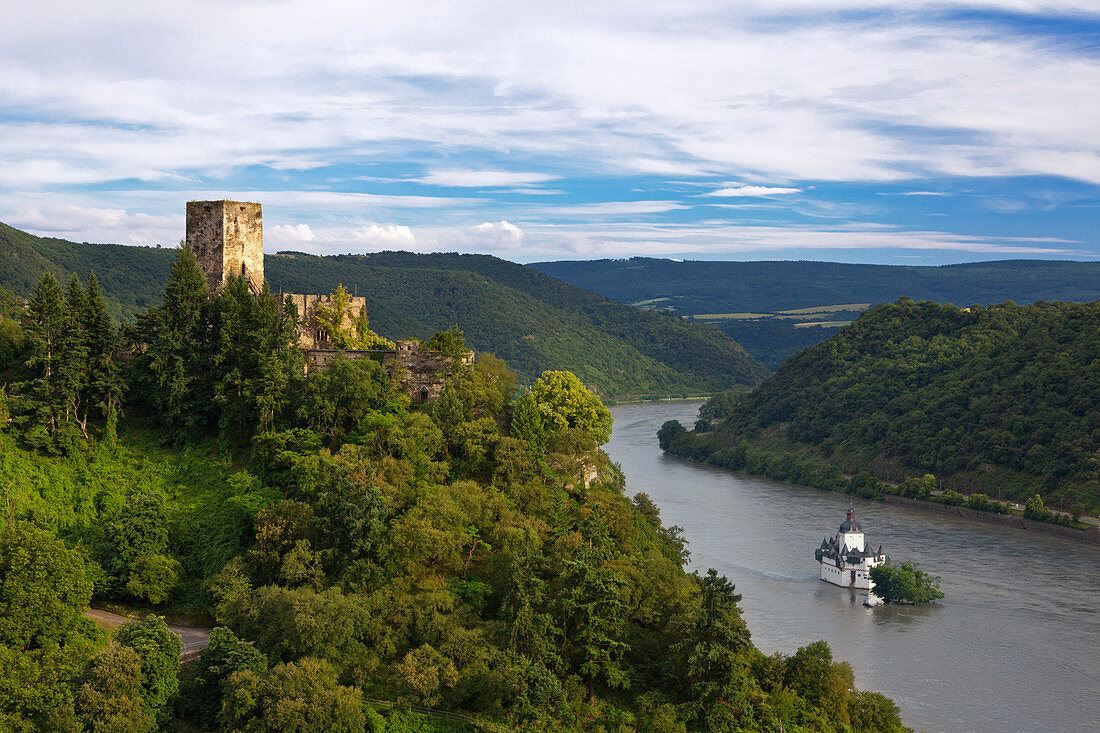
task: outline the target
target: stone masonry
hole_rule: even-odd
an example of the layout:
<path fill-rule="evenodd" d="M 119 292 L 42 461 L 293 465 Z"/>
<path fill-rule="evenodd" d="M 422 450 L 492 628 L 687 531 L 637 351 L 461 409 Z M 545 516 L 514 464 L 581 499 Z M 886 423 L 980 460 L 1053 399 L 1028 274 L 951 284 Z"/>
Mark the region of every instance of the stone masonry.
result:
<path fill-rule="evenodd" d="M 289 293 L 281 295 L 283 299 L 290 298 L 296 307 L 300 321 L 298 329 L 299 345 L 305 349 L 331 349 L 333 345 L 323 326 L 317 321 L 316 310 L 318 305 L 333 307 L 331 297 L 309 294 L 299 294 Z M 354 325 L 355 319 L 360 313 L 366 309 L 366 298 L 361 296 L 349 296 L 349 313 L 344 316 L 343 327 L 350 327 Z"/>
<path fill-rule="evenodd" d="M 229 277 L 236 275 L 246 277 L 254 293 L 260 293 L 264 280 L 264 261 L 261 204 L 223 200 L 219 201 L 191 201 L 186 204 L 186 239 L 207 277 L 210 291 L 217 292 Z"/>

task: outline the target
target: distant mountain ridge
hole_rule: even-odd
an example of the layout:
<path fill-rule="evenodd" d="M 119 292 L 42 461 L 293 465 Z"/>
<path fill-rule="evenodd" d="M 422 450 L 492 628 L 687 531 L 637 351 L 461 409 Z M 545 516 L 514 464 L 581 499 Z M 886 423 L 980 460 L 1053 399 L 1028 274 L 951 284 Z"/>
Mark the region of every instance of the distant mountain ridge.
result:
<path fill-rule="evenodd" d="M 987 305 L 1011 301 L 1021 305 L 1039 301 L 1090 302 L 1100 297 L 1100 263 L 1032 260 L 1012 260 L 941 266 L 908 266 L 849 264 L 805 261 L 721 262 L 634 258 L 625 260 L 569 261 L 533 263 L 529 267 L 618 301 L 648 309 L 666 309 L 718 327 L 773 370 L 799 350 L 821 342 L 852 320 L 860 309 L 904 297 L 965 307 L 976 304 Z M 814 313 L 793 314 L 800 308 Z"/>
<path fill-rule="evenodd" d="M 1100 263 L 1039 260 L 1009 260 L 938 266 L 914 266 L 851 264 L 807 261 L 716 262 L 634 258 L 623 260 L 567 261 L 531 263 L 531 268 L 626 304 L 639 304 L 665 298 L 653 307 L 669 307 L 684 315 L 764 310 L 773 311 L 845 303 L 885 303 L 905 297 L 966 307 L 975 304 L 987 305 L 1011 300 L 1021 305 L 1038 301 L 1090 302 L 1100 297 Z"/>
<path fill-rule="evenodd" d="M 366 298 L 372 329 L 389 336 L 426 338 L 457 323 L 473 349 L 494 352 L 529 379 L 548 369 L 568 369 L 609 397 L 702 394 L 758 383 L 768 371 L 737 344 L 713 328 L 664 313 L 639 311 L 520 265 L 484 255 L 388 253 L 318 257 L 299 253 L 279 253 L 265 257 L 265 271 L 270 288 L 278 292 L 329 293 L 340 284 Z M 163 285 L 175 252 L 170 249 L 84 244 L 35 236 L 0 224 L 0 285 L 25 296 L 46 270 L 65 281 L 75 273 L 84 281 L 94 270 L 115 317 L 125 321 L 161 300 Z"/>

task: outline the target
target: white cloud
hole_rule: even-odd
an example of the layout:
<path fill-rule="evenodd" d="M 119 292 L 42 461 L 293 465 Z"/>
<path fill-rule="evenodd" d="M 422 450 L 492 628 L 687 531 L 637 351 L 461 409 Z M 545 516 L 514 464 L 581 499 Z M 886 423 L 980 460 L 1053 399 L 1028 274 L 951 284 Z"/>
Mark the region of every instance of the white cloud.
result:
<path fill-rule="evenodd" d="M 123 209 L 95 208 L 31 199 L 4 215 L 3 220 L 11 226 L 42 236 L 93 242 L 149 245 L 158 243 L 174 245 L 182 238 L 183 212 L 178 217 L 154 216 L 143 213 L 131 213 Z"/>
<path fill-rule="evenodd" d="M 593 217 L 635 215 L 657 213 L 687 209 L 691 207 L 676 201 L 617 201 L 547 207 L 542 210 L 547 216 Z"/>
<path fill-rule="evenodd" d="M 532 186 L 545 182 L 558 179 L 560 177 L 547 174 L 517 172 L 494 170 L 473 170 L 454 169 L 433 171 L 416 180 L 422 183 L 440 186 L 482 188 L 520 186 Z"/>
<path fill-rule="evenodd" d="M 517 226 L 505 220 L 497 222 L 485 222 L 471 227 L 470 232 L 475 240 L 492 248 L 503 246 L 507 248 L 514 247 L 520 244 L 524 237 L 524 232 Z"/>
<path fill-rule="evenodd" d="M 371 247 L 406 247 L 416 244 L 416 239 L 410 227 L 402 225 L 381 225 L 374 223 L 354 229 L 348 235 L 346 240 Z"/>
<path fill-rule="evenodd" d="M 707 193 L 700 195 L 715 197 L 763 197 L 775 195 L 780 195 L 800 193 L 802 189 L 796 188 L 775 187 L 751 185 L 739 185 L 732 187 L 726 187 Z"/>
<path fill-rule="evenodd" d="M 270 244 L 276 247 L 283 247 L 309 243 L 315 241 L 315 236 L 309 224 L 298 224 L 296 225 L 278 225 L 267 228 L 264 234 L 265 245 Z"/>

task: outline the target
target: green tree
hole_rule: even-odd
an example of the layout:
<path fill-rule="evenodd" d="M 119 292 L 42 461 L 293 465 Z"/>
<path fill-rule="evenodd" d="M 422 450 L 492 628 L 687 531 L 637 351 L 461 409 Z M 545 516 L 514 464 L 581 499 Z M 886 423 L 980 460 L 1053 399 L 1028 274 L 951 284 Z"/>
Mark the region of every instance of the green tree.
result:
<path fill-rule="evenodd" d="M 296 314 L 285 308 L 281 309 L 265 283 L 259 294 L 253 294 L 246 279 L 234 277 L 227 282 L 214 302 L 216 333 L 213 361 L 213 395 L 219 409 L 219 427 L 221 438 L 231 445 L 245 445 L 255 432 L 272 432 L 277 419 L 289 405 L 289 387 L 302 373 L 301 353 L 297 347 Z"/>
<path fill-rule="evenodd" d="M 87 577 L 83 558 L 77 551 L 69 549 L 52 534 L 29 523 L 18 521 L 0 530 L 0 645 L 19 650 L 41 647 L 49 643 L 63 645 L 87 626 L 82 616 L 91 598 L 92 586 Z"/>
<path fill-rule="evenodd" d="M 396 348 L 394 343 L 380 336 L 369 328 L 369 322 L 366 308 L 355 309 L 351 304 L 351 296 L 342 283 L 328 298 L 328 304 L 320 303 L 315 307 L 315 317 L 337 349 L 392 350 Z"/>
<path fill-rule="evenodd" d="M 687 657 L 686 664 L 691 699 L 695 708 L 695 715 L 706 731 L 727 730 L 739 724 L 734 711 L 742 708 L 749 667 L 744 653 L 750 649 L 749 632 L 741 616 L 738 604 L 742 596 L 735 593 L 735 585 L 711 567 L 706 576 L 697 579 L 700 591 L 699 606 L 688 639 L 680 645 Z"/>
<path fill-rule="evenodd" d="M 30 296 L 22 321 L 28 355 L 25 366 L 29 380 L 16 386 L 21 398 L 19 402 L 20 422 L 25 432 L 25 440 L 34 447 L 48 447 L 58 429 L 65 406 L 59 372 L 62 359 L 62 345 L 64 341 L 65 315 L 64 301 L 61 289 L 53 275 L 46 273 L 39 282 Z"/>
<path fill-rule="evenodd" d="M 561 601 L 565 619 L 566 640 L 579 671 L 586 681 L 590 703 L 596 701 L 595 684 L 600 681 L 613 688 L 628 686 L 628 680 L 620 661 L 628 646 L 624 641 L 626 608 L 622 595 L 626 581 L 612 566 L 612 543 L 603 519 L 594 511 L 583 523 L 581 529 L 581 545 L 572 559 L 565 560 L 565 571 L 562 577 Z"/>
<path fill-rule="evenodd" d="M 76 710 L 88 733 L 146 733 L 155 729 L 154 719 L 144 711 L 141 695 L 141 661 L 133 649 L 113 642 L 100 652 L 92 662 L 78 693 L 76 705 Z"/>
<path fill-rule="evenodd" d="M 880 565 L 871 569 L 869 574 L 873 584 L 873 592 L 887 602 L 918 603 L 930 602 L 945 597 L 938 587 L 940 578 L 923 573 L 914 563 L 906 562 L 900 566 Z"/>
<path fill-rule="evenodd" d="M 133 597 L 147 600 L 154 605 L 162 603 L 167 600 L 179 579 L 180 563 L 173 558 L 160 554 L 144 554 L 138 556 L 129 567 L 129 578 L 125 586 L 127 592 Z"/>
<path fill-rule="evenodd" d="M 463 333 L 455 323 L 449 329 L 435 333 L 428 342 L 428 349 L 441 352 L 446 356 L 452 359 L 462 358 L 468 350 Z"/>
<path fill-rule="evenodd" d="M 158 493 L 147 492 L 132 495 L 127 502 L 105 523 L 103 531 L 104 543 L 100 551 L 100 561 L 113 575 L 119 588 L 126 588 L 136 569 L 143 577 L 134 588 L 145 598 L 147 591 L 154 591 L 158 596 L 172 587 L 162 584 L 169 579 L 163 571 L 171 569 L 171 560 L 166 557 L 168 541 L 167 515 L 163 496 Z M 150 586 L 144 584 L 158 578 L 163 582 Z"/>
<path fill-rule="evenodd" d="M 610 413 L 599 398 L 587 389 L 573 373 L 564 371 L 549 371 L 543 373 L 532 388 L 531 393 L 547 428 L 559 432 L 569 428 L 579 429 L 592 436 L 599 443 L 605 443 L 611 435 L 612 419 Z"/>
<path fill-rule="evenodd" d="M 226 680 L 226 689 L 219 718 L 222 730 L 244 733 L 311 733 L 324 730 L 334 733 L 362 733 L 367 723 L 360 692 L 357 688 L 338 685 L 335 667 L 322 660 L 306 658 L 295 662 L 281 664 L 262 674 L 249 669 L 235 672 Z"/>
<path fill-rule="evenodd" d="M 94 272 L 89 278 L 84 299 L 84 318 L 83 328 L 88 359 L 87 388 L 86 405 L 97 409 L 101 417 L 107 417 L 120 408 L 123 386 L 117 361 L 117 353 L 120 347 L 119 335 L 112 322 Z"/>
<path fill-rule="evenodd" d="M 79 725 L 73 712 L 74 692 L 73 680 L 92 655 L 94 628 L 82 615 L 91 596 L 91 584 L 87 577 L 82 557 L 51 534 L 26 522 L 16 522 L 0 529 L 0 728 L 21 731 L 47 730 L 78 731 Z"/>
<path fill-rule="evenodd" d="M 208 425 L 213 413 L 211 387 L 211 334 L 210 295 L 206 278 L 188 244 L 182 241 L 165 286 L 163 305 L 149 311 L 138 319 L 134 337 L 140 346 L 134 357 L 136 396 L 147 404 L 176 441 L 194 434 Z"/>
<path fill-rule="evenodd" d="M 193 681 L 186 695 L 188 706 L 203 725 L 212 726 L 221 707 L 223 684 L 234 673 L 248 670 L 262 676 L 267 670 L 267 658 L 250 642 L 242 640 L 226 627 L 217 627 L 211 631 L 208 646 L 202 650 L 196 663 Z"/>
<path fill-rule="evenodd" d="M 546 442 L 546 427 L 535 396 L 530 392 L 525 392 L 516 402 L 512 411 L 512 417 L 510 425 L 511 435 L 527 444 L 530 449 L 536 453 L 542 450 Z"/>
<path fill-rule="evenodd" d="M 164 723 L 171 714 L 171 704 L 177 695 L 179 686 L 180 655 L 182 651 L 182 643 L 179 635 L 169 630 L 163 617 L 151 615 L 143 620 L 124 624 L 116 631 L 115 642 L 134 650 L 140 660 L 141 672 L 141 696 L 144 712 L 159 723 Z"/>
<path fill-rule="evenodd" d="M 62 331 L 60 335 L 59 357 L 57 364 L 58 387 L 63 405 L 65 421 L 79 428 L 85 440 L 89 437 L 87 432 L 88 396 L 89 354 L 85 327 L 87 308 L 85 294 L 77 277 L 73 275 L 65 298 Z"/>

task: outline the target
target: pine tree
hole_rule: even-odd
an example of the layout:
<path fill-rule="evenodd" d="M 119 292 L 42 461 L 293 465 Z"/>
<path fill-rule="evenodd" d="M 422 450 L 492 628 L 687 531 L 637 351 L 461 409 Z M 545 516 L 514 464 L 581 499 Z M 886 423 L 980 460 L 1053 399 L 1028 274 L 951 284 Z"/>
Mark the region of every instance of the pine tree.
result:
<path fill-rule="evenodd" d="M 148 405 L 170 431 L 169 438 L 180 439 L 205 427 L 211 419 L 212 399 L 210 380 L 211 362 L 211 336 L 209 294 L 206 278 L 186 242 L 182 242 L 166 283 L 164 303 L 161 307 L 153 309 L 139 319 L 135 336 L 139 346 L 134 362 L 137 398 Z"/>
<path fill-rule="evenodd" d="M 59 388 L 58 370 L 65 313 L 61 288 L 52 274 L 46 273 L 32 292 L 22 319 L 29 355 L 25 365 L 29 379 L 18 386 L 23 426 L 29 443 L 44 448 L 57 430 L 63 403 Z"/>
<path fill-rule="evenodd" d="M 87 407 L 85 399 L 88 374 L 88 352 L 84 325 L 87 319 L 85 294 L 78 278 L 74 275 L 67 290 L 63 311 L 63 326 L 59 341 L 59 357 L 57 361 L 58 388 L 63 407 L 64 420 L 79 427 L 84 438 L 87 439 Z"/>
<path fill-rule="evenodd" d="M 626 582 L 611 564 L 612 544 L 607 529 L 596 509 L 581 525 L 582 542 L 573 559 L 565 560 L 566 570 L 564 576 L 562 603 L 565 614 L 566 637 L 580 672 L 586 680 L 590 702 L 595 702 L 595 682 L 602 680 L 610 687 L 627 687 L 628 681 L 620 661 L 628 646 L 623 640 L 627 608 L 620 595 Z"/>
<path fill-rule="evenodd" d="M 118 411 L 123 388 L 117 362 L 117 353 L 120 347 L 119 335 L 113 324 L 94 273 L 89 276 L 85 295 L 84 324 L 85 343 L 88 355 L 87 404 L 89 408 L 95 408 L 99 415 L 105 418 Z"/>

